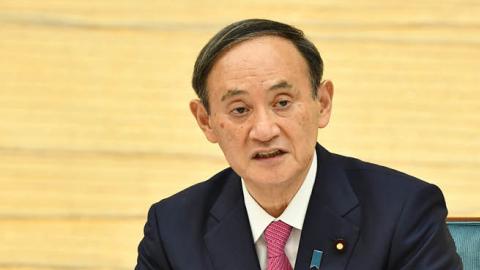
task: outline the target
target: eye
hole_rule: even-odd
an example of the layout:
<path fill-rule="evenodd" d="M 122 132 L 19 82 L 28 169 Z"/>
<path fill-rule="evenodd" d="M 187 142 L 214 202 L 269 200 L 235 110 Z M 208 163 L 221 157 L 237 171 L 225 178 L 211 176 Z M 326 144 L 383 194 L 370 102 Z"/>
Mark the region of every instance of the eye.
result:
<path fill-rule="evenodd" d="M 278 101 L 274 104 L 274 108 L 275 107 L 279 109 L 284 109 L 289 107 L 291 103 L 291 101 L 287 99 L 282 99 Z"/>
<path fill-rule="evenodd" d="M 287 100 L 282 100 L 277 103 L 282 107 L 286 107 L 289 103 L 289 101 Z"/>
<path fill-rule="evenodd" d="M 246 114 L 247 112 L 248 114 L 248 108 L 241 106 L 239 107 L 235 107 L 231 112 L 233 115 L 238 116 L 242 116 Z"/>

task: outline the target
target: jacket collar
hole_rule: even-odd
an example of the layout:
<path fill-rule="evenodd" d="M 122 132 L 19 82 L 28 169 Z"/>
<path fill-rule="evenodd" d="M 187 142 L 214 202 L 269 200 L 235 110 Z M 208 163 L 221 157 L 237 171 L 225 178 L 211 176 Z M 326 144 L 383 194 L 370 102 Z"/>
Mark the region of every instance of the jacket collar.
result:
<path fill-rule="evenodd" d="M 219 270 L 223 269 L 242 270 L 247 269 L 260 270 L 252 235 L 246 210 L 244 203 L 240 177 L 232 171 L 224 180 L 224 186 L 217 200 L 211 209 L 209 218 L 207 222 L 207 231 L 204 237 L 207 249 L 210 255 L 214 268 Z"/>
<path fill-rule="evenodd" d="M 334 270 L 345 269 L 354 248 L 358 239 L 360 219 L 360 209 L 358 200 L 352 189 L 344 168 L 340 162 L 337 156 L 330 153 L 317 143 L 316 149 L 317 153 L 318 165 L 316 180 L 303 226 L 297 258 L 295 266 L 295 270 L 310 269 L 310 264 L 314 250 L 322 251 L 323 255 L 320 267 L 321 270 Z M 336 244 L 341 242 L 345 245 L 343 250 L 337 250 Z"/>
<path fill-rule="evenodd" d="M 318 249 L 324 253 L 320 267 L 321 270 L 345 269 L 346 265 L 358 238 L 360 219 L 360 209 L 358 200 L 351 187 L 347 176 L 336 156 L 330 153 L 317 143 L 316 150 L 318 164 L 315 183 L 303 227 L 295 266 L 295 270 L 309 269 L 313 251 Z M 246 210 L 244 205 L 240 177 L 232 171 L 224 180 L 224 186 L 219 196 L 210 211 L 210 216 L 207 222 L 207 229 L 204 239 L 215 269 L 251 269 L 260 270 Z M 342 240 L 346 248 L 340 253 L 336 248 L 336 244 Z"/>

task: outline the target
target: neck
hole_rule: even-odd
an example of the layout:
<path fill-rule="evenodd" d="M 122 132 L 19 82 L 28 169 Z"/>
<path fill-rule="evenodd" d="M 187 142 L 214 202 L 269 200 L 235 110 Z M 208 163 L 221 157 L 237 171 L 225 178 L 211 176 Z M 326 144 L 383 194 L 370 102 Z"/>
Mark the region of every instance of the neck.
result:
<path fill-rule="evenodd" d="M 309 166 L 306 171 L 301 174 L 298 178 L 291 181 L 286 181 L 285 183 L 277 184 L 262 184 L 258 185 L 251 181 L 244 178 L 246 187 L 249 193 L 262 208 L 270 215 L 276 218 L 282 214 L 289 204 L 302 185 L 305 180 L 308 170 Z"/>
<path fill-rule="evenodd" d="M 270 215 L 277 218 L 281 215 L 295 195 L 303 182 L 303 181 L 284 189 L 280 189 L 279 187 L 269 187 L 268 190 L 262 189 L 253 188 L 248 188 L 247 184 L 247 188 L 252 196 L 259 205 Z"/>

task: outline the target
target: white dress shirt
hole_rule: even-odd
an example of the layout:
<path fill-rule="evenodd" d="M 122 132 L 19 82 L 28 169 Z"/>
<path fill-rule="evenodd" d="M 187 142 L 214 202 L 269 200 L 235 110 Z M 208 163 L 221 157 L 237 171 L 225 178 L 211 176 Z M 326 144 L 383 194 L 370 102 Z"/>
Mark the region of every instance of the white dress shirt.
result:
<path fill-rule="evenodd" d="M 263 236 L 263 233 L 267 226 L 273 221 L 281 220 L 293 227 L 285 248 L 285 252 L 293 269 L 294 268 L 300 240 L 301 233 L 309 201 L 313 188 L 315 180 L 317 168 L 317 162 L 316 153 L 314 152 L 313 159 L 306 177 L 300 188 L 282 214 L 277 219 L 271 216 L 255 201 L 246 188 L 244 180 L 242 178 L 242 187 L 244 196 L 244 200 L 249 220 L 258 259 L 262 270 L 267 269 L 267 250 L 266 243 Z"/>

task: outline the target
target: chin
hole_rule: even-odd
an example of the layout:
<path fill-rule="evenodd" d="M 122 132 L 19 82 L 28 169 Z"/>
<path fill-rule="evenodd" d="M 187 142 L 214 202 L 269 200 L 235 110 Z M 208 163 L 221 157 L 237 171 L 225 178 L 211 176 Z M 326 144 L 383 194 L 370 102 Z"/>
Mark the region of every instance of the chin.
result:
<path fill-rule="evenodd" d="M 287 182 L 288 178 L 284 177 L 286 176 L 280 172 L 274 172 L 270 171 L 263 174 L 254 173 L 256 174 L 247 175 L 244 179 L 249 179 L 249 180 L 257 185 L 276 185 Z"/>

